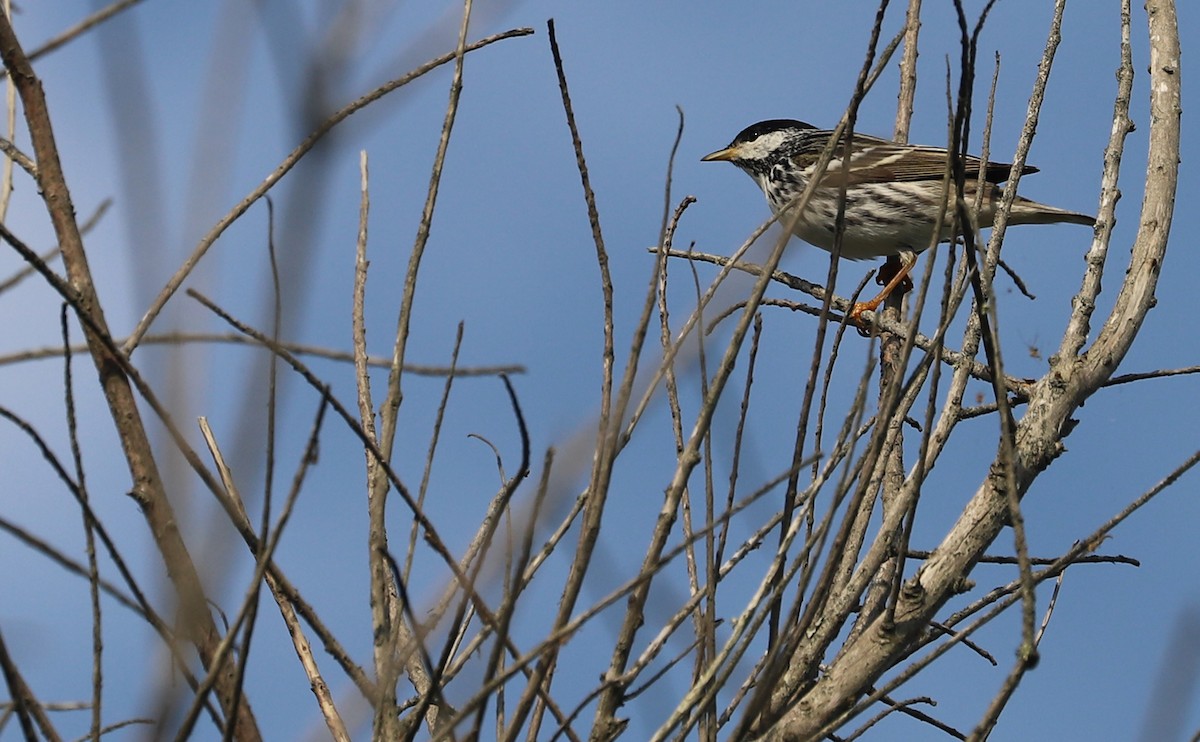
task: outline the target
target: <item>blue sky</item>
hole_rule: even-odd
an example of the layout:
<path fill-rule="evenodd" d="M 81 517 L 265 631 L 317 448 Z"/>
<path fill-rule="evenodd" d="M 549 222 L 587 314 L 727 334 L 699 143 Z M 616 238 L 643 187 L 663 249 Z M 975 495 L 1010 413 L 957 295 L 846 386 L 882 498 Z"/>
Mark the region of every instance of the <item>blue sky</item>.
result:
<path fill-rule="evenodd" d="M 533 435 L 533 456 L 591 429 L 599 398 L 600 294 L 592 242 L 545 34 L 545 19 L 554 16 L 614 274 L 618 350 L 626 346 L 640 307 L 662 216 L 665 169 L 681 106 L 687 119 L 674 174 L 673 202 L 694 194 L 676 243 L 727 255 L 768 215 L 759 189 L 728 165 L 698 162 L 749 123 L 778 116 L 834 125 L 851 96 L 874 14 L 874 2 L 561 4 L 533 1 L 477 3 L 471 38 L 522 25 L 538 32 L 469 55 L 462 98 L 414 312 L 411 361 L 445 364 L 459 323 L 466 325 L 461 365 L 522 364 L 528 372 L 513 378 Z M 295 115 L 317 86 L 302 63 L 333 17 L 321 4 L 148 2 L 39 63 L 77 209 L 84 216 L 109 197 L 115 207 L 87 240 L 90 259 L 115 332 L 131 330 L 159 287 L 215 220 L 263 179 L 307 132 Z M 1200 607 L 1192 544 L 1200 511 L 1194 472 L 1118 529 L 1101 551 L 1135 556 L 1143 566 L 1079 566 L 1069 571 L 1035 671 L 1026 676 L 992 740 L 1133 738 L 1141 731 L 1156 680 L 1174 655 L 1172 632 Z M 347 349 L 358 208 L 358 151 L 369 152 L 372 197 L 368 331 L 371 352 L 386 355 L 451 79 L 446 67 L 351 118 L 319 153 L 325 166 L 299 167 L 273 192 L 287 303 L 286 336 L 295 341 Z M 1032 554 L 1057 556 L 1195 451 L 1198 379 L 1185 376 L 1105 389 L 1080 409 L 1065 455 L 1040 477 L 1024 503 Z M 1022 181 L 1023 196 L 1094 214 L 1115 89 L 1119 21 L 1112 4 L 1072 3 L 1029 162 L 1043 171 Z M 331 427 L 279 558 L 363 663 L 370 662 L 362 454 L 347 434 Z M 4 600 L 0 626 L 43 700 L 86 697 L 88 654 L 85 587 L 14 542 L 0 537 Z M 205 414 L 231 451 L 245 491 L 261 490 L 262 368 L 255 353 L 201 346 L 174 357 L 155 347 L 137 351 L 195 443 L 194 417 Z M 1070 226 L 1010 230 L 1004 255 L 1038 298 L 1033 302 L 997 283 L 1006 364 L 1018 377 L 1043 374 L 1080 282 L 1090 232 Z M 431 485 L 429 511 L 459 549 L 474 528 L 455 529 L 456 515 L 481 509 L 498 485 L 494 455 L 471 432 L 497 444 L 511 474 L 519 445 L 500 381 L 468 378 L 457 380 Z M 1189 318 L 1200 260 L 1188 241 L 1200 228 L 1190 132 L 1185 120 L 1183 175 L 1159 299 L 1121 373 L 1195 365 L 1200 354 Z M 328 102 L 338 105 L 454 46 L 460 9 L 377 4 L 356 50 L 327 79 Z M 810 317 L 769 309 L 757 383 L 763 406 L 751 429 L 746 478 L 768 479 L 785 466 L 815 324 Z M 587 601 L 632 572 L 669 471 L 665 410 L 659 403 L 615 482 L 612 519 L 600 548 L 610 569 L 598 572 Z M 1048 2 L 999 2 L 980 41 L 981 60 L 1002 56 L 991 151 L 995 160 L 1011 156 L 1051 16 Z M 266 208 L 260 203 L 220 239 L 189 283 L 243 319 L 266 327 Z M 81 405 L 92 494 L 151 586 L 158 575 L 89 367 L 79 363 Z M 921 676 L 900 695 L 933 695 L 938 716 L 969 730 L 1001 683 L 1019 639 L 1014 614 L 979 637 L 1002 663 L 995 669 L 963 651 Z M 18 434 L 3 429 L 9 487 L 0 496 L 0 511 L 74 554 L 82 554 L 79 518 Z M 252 683 L 275 677 L 280 690 L 251 696 L 269 739 L 291 739 L 320 726 L 310 693 L 268 604 L 252 664 Z M 993 453 L 994 420 L 968 422 L 926 486 L 914 547 L 931 548 L 973 491 Z M 247 573 L 236 542 L 163 442 L 162 452 L 189 536 L 224 606 L 236 606 Z M 1118 220 L 1100 313 L 1111 304 L 1137 223 L 1148 131 L 1146 18 L 1134 8 L 1135 131 L 1128 140 Z M 108 719 L 137 713 L 164 677 L 152 638 L 112 607 L 107 617 Z M 925 4 L 913 142 L 945 141 L 947 60 L 958 59 L 958 30 L 945 3 Z M 59 363 L 4 366 L 6 405 L 32 418 L 64 453 Z M 57 343 L 57 303 L 41 285 L 31 281 L 0 299 L 11 322 L 4 352 Z M 441 380 L 408 379 L 397 459 L 403 477 L 418 482 Z M 85 16 L 93 4 L 66 2 L 25 7 L 16 27 L 27 49 Z M 288 380 L 279 456 L 285 471 L 296 461 L 316 406 L 310 392 Z M 888 137 L 895 117 L 897 78 L 894 63 L 860 110 L 858 130 Z M 36 247 L 52 238 L 32 185 L 20 177 L 9 227 Z M 155 329 L 224 330 L 216 321 L 180 294 Z M 826 255 L 795 240 L 783 267 L 817 282 L 826 275 Z M 346 365 L 312 363 L 349 401 L 353 374 Z M 607 657 L 573 654 L 580 688 L 591 686 Z M 1181 3 L 1185 60 L 1200 24 L 1194 4 Z M 1182 734 L 1200 728 L 1194 687 L 1180 713 Z M 910 722 L 893 719 L 878 739 L 928 733 Z M 975 575 L 983 586 L 1012 578 L 1007 569 L 985 566 Z M 872 265 L 846 263 L 841 272 L 844 292 Z M 443 577 L 432 571 L 414 587 L 426 601 Z M 679 318 L 687 292 L 686 271 L 674 265 Z M 841 352 L 866 359 L 867 343 L 851 337 Z M 990 67 L 980 70 L 976 109 L 985 103 Z M 394 539 L 403 543 L 404 519 L 395 502 Z M 661 608 L 687 589 L 663 585 Z M 885 38 L 903 19 L 899 6 L 890 12 Z M 836 393 L 847 395 L 856 380 L 848 369 Z M 635 718 L 631 739 L 654 727 Z"/>

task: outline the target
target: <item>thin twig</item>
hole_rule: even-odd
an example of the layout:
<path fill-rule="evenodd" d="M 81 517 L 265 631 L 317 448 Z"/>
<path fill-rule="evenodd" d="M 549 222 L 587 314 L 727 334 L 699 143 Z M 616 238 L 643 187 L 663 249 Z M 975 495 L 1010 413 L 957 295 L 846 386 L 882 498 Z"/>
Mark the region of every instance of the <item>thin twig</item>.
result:
<path fill-rule="evenodd" d="M 580 177 L 600 275 L 603 318 L 603 336 L 601 356 L 601 397 L 595 449 L 588 485 L 588 497 L 585 505 L 576 549 L 552 625 L 554 630 L 565 626 L 574 611 L 598 536 L 613 461 L 616 455 L 615 433 L 623 414 L 613 412 L 614 357 L 613 290 L 601 225 L 580 136 L 571 102 L 564 66 L 553 19 L 547 21 L 548 39 L 567 125 L 571 136 L 577 170 Z M 528 718 L 530 738 L 537 736 L 544 708 L 535 691 L 549 691 L 557 660 L 557 647 L 538 662 L 531 683 L 523 693 L 513 713 L 506 742 L 512 742 Z"/>
<path fill-rule="evenodd" d="M 96 537 L 96 525 L 91 521 L 90 509 L 84 507 L 82 514 L 85 538 L 85 550 L 88 567 L 89 594 L 92 624 L 92 668 L 91 737 L 95 742 L 99 741 L 102 717 L 103 654 L 102 610 L 100 601 L 101 583 L 95 545 Z M 70 345 L 69 307 L 64 302 L 60 311 L 60 331 L 64 348 L 64 375 L 63 384 L 67 426 L 79 498 L 86 503 L 89 498 L 78 427 Z"/>
<path fill-rule="evenodd" d="M 327 396 L 320 401 L 310 433 L 293 479 L 290 491 L 269 538 L 255 556 L 255 570 L 247 585 L 247 590 L 234 620 L 215 649 L 208 674 L 195 691 L 193 700 L 175 736 L 176 742 L 185 742 L 192 737 L 192 731 L 209 693 L 221 680 L 226 659 L 236 643 L 240 633 L 256 607 L 261 585 L 268 572 L 275 551 L 285 530 L 299 495 L 308 470 L 316 461 L 316 450 L 325 414 L 331 401 Z M 214 441 L 213 454 L 219 465 L 223 467 L 222 457 Z M 349 740 L 343 727 L 341 736 L 335 733 L 335 739 Z M 247 703 L 238 693 L 239 703 Z"/>
<path fill-rule="evenodd" d="M 324 121 L 295 148 L 262 182 L 237 204 L 206 234 L 152 302 L 128 339 L 122 343 L 122 349 L 128 355 L 138 346 L 154 321 L 209 249 L 231 224 L 241 217 L 249 208 L 269 191 L 331 130 L 354 113 L 399 88 L 435 69 L 460 57 L 458 51 L 448 53 L 429 61 L 405 75 L 382 85 L 339 110 Z M 529 28 L 517 28 L 487 37 L 466 46 L 462 51 L 469 52 L 506 39 L 530 35 L 534 31 Z"/>
<path fill-rule="evenodd" d="M 63 31 L 32 50 L 28 54 L 29 60 L 34 61 L 60 48 L 93 28 L 142 1 L 143 0 L 119 0 L 96 11 L 79 22 Z M 8 78 L 8 70 L 0 70 L 0 77 Z"/>
<path fill-rule="evenodd" d="M 915 346 L 927 352 L 937 349 L 941 360 L 948 365 L 962 369 L 968 376 L 990 382 L 992 375 L 990 370 L 986 365 L 974 360 L 962 352 L 945 346 L 940 342 L 940 335 L 933 338 L 914 331 L 905 323 L 899 323 L 890 318 L 877 316 L 874 321 L 881 330 L 907 336 L 911 335 Z M 762 274 L 762 267 L 757 264 L 735 261 L 729 257 L 699 252 L 673 249 L 667 252 L 668 257 L 681 258 L 725 266 L 757 276 Z M 825 288 L 783 271 L 776 270 L 771 276 L 772 280 L 822 300 L 827 293 Z M 762 301 L 764 305 L 784 307 L 820 317 L 821 308 L 773 299 Z M 1033 381 L 1005 375 L 1005 382 L 1009 389 L 1019 395 L 1025 394 Z M 832 300 L 833 307 L 841 311 L 847 311 L 854 302 L 853 297 L 845 299 L 839 297 Z M 728 317 L 730 313 L 724 312 L 713 319 L 706 331 L 711 332 L 715 323 Z M 737 308 L 745 308 L 745 301 L 732 305 Z"/>
<path fill-rule="evenodd" d="M 251 337 L 234 333 L 170 332 L 145 336 L 139 345 L 214 344 L 246 345 L 267 348 Z M 286 341 L 278 343 L 280 347 L 298 356 L 308 356 L 346 363 L 353 363 L 355 359 L 353 351 L 340 351 L 313 345 Z M 453 369 L 455 378 L 472 377 L 491 377 L 503 375 L 515 376 L 526 373 L 527 369 L 522 365 L 511 364 L 490 366 L 466 366 Z M 43 348 L 30 349 L 0 356 L 0 366 L 51 358 L 62 354 L 62 346 L 48 346 Z M 403 370 L 405 374 L 420 376 L 444 377 L 452 373 L 448 366 L 422 365 L 405 363 Z M 365 365 L 374 368 L 390 368 L 392 361 L 390 357 L 368 355 L 364 360 Z M 75 344 L 70 348 L 76 353 L 88 351 L 86 344 Z"/>

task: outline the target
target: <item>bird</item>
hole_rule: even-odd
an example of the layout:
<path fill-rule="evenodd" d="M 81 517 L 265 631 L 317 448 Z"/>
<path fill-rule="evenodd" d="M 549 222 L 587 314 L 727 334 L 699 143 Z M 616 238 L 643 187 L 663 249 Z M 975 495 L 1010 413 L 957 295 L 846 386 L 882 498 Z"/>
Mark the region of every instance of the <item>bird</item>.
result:
<path fill-rule="evenodd" d="M 862 313 L 875 310 L 898 286 L 912 287 L 907 277 L 919 254 L 934 244 L 934 228 L 944 204 L 949 204 L 936 242 L 953 241 L 952 218 L 956 189 L 953 183 L 943 185 L 949 152 L 946 148 L 898 143 L 857 133 L 853 134 L 848 167 L 843 158 L 843 137 L 801 215 L 784 214 L 805 191 L 820 156 L 834 133 L 791 118 L 760 121 L 740 131 L 728 146 L 704 156 L 701 161 L 728 161 L 751 176 L 762 190 L 772 211 L 787 225 L 792 218 L 794 235 L 823 250 L 833 251 L 841 184 L 846 186 L 840 257 L 855 260 L 887 257 L 890 276 L 878 278 L 885 287 L 872 301 L 855 303 L 849 320 L 862 327 Z M 964 156 L 965 173 L 964 198 L 969 207 L 974 204 L 983 171 L 983 198 L 978 214 L 978 227 L 991 227 L 1004 191 L 1000 184 L 1009 178 L 1011 165 Z M 1008 225 L 1066 223 L 1094 226 L 1094 217 L 1016 196 L 1008 218 Z M 1022 175 L 1038 172 L 1034 166 L 1023 166 Z"/>

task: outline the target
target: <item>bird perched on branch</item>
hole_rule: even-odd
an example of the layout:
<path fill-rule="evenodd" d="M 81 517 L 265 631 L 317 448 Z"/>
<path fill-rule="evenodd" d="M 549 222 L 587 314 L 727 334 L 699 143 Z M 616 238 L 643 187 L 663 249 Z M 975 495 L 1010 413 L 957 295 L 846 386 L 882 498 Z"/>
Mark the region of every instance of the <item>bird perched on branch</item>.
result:
<path fill-rule="evenodd" d="M 948 205 L 936 243 L 953 240 L 952 221 L 956 187 L 943 185 L 949 152 L 943 148 L 903 144 L 854 133 L 848 166 L 843 159 L 843 143 L 839 142 L 823 175 L 798 218 L 787 211 L 802 195 L 833 132 L 791 119 L 761 121 L 741 131 L 727 147 L 702 157 L 703 161 L 729 161 L 750 175 L 762 189 L 771 208 L 786 226 L 794 218 L 794 235 L 826 251 L 833 251 L 841 185 L 846 188 L 840 257 L 856 260 L 881 257 L 899 260 L 885 286 L 872 301 L 856 303 L 849 318 L 860 326 L 862 312 L 875 310 L 901 283 L 911 286 L 907 278 L 919 253 L 934 245 L 934 228 L 944 205 Z M 978 215 L 978 227 L 991 227 L 1004 190 L 998 184 L 1008 179 L 1011 166 L 966 156 L 964 199 L 970 209 L 976 201 L 981 169 L 984 173 L 982 202 Z M 1091 216 L 1054 207 L 1016 196 L 1009 214 L 1008 224 L 1072 223 L 1091 226 L 1096 222 Z M 1024 166 L 1022 174 L 1038 172 L 1033 166 Z"/>

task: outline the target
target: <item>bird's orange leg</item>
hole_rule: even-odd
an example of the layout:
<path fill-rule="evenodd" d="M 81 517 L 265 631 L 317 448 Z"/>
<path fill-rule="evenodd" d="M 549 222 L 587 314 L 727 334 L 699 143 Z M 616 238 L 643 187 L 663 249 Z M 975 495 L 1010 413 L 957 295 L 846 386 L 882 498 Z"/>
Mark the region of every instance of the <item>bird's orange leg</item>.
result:
<path fill-rule="evenodd" d="M 902 258 L 898 255 L 891 255 L 886 260 L 883 266 L 881 266 L 875 278 L 875 282 L 881 286 L 886 286 L 898 272 L 902 270 L 903 266 Z M 900 292 L 902 295 L 912 290 L 913 286 L 911 279 L 906 277 L 895 290 Z"/>
<path fill-rule="evenodd" d="M 877 296 L 867 302 L 856 302 L 849 313 L 849 322 L 861 328 L 865 327 L 862 317 L 863 312 L 874 311 L 898 288 L 902 294 L 910 290 L 913 285 L 908 276 L 916 262 L 917 256 L 914 255 L 911 260 L 906 262 L 897 259 L 901 266 L 896 270 L 890 258 L 880 272 L 880 282 L 884 279 L 882 273 L 892 265 L 895 272 L 887 279 L 887 283 Z"/>

